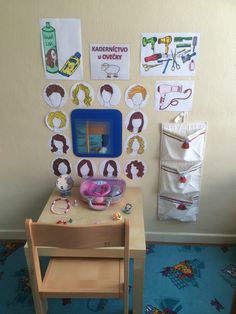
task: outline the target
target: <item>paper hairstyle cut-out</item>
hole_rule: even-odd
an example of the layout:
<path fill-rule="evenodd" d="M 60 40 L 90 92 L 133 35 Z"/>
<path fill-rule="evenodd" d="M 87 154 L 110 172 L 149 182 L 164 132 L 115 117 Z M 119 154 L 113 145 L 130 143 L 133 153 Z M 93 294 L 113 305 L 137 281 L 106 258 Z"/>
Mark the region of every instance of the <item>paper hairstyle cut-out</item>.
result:
<path fill-rule="evenodd" d="M 71 172 L 71 167 L 70 162 L 66 159 L 62 158 L 58 158 L 54 160 L 53 160 L 51 165 L 53 172 L 56 176 L 58 176 L 66 174 L 70 174 Z"/>
<path fill-rule="evenodd" d="M 70 147 L 70 141 L 66 136 L 57 133 L 51 137 L 49 141 L 49 145 L 50 151 L 56 155 L 60 156 L 64 154 L 67 154 Z"/>
<path fill-rule="evenodd" d="M 105 84 L 100 87 L 98 92 L 97 97 L 99 101 L 100 104 L 107 107 L 114 106 L 118 105 L 120 101 L 121 95 L 119 87 L 117 85 L 110 83 L 109 84 Z"/>
<path fill-rule="evenodd" d="M 105 160 L 100 164 L 99 171 L 102 176 L 107 177 L 116 177 L 118 176 L 120 171 L 120 167 L 118 163 L 114 160 L 110 159 L 106 159 L 108 160 Z"/>
<path fill-rule="evenodd" d="M 62 111 L 50 111 L 46 116 L 45 121 L 47 126 L 51 131 L 55 132 L 59 132 L 59 133 L 63 131 L 67 128 L 68 122 L 67 114 Z"/>
<path fill-rule="evenodd" d="M 60 108 L 65 105 L 67 98 L 67 94 L 63 86 L 58 84 L 48 84 L 44 89 L 43 93 L 43 97 L 46 102 L 50 107 L 55 108 L 55 109 Z"/>
<path fill-rule="evenodd" d="M 94 99 L 94 91 L 93 89 L 88 83 L 84 82 L 78 82 L 72 86 L 70 94 L 70 98 L 72 99 L 72 102 L 80 107 L 85 107 L 83 108 L 90 107 Z"/>
<path fill-rule="evenodd" d="M 132 155 L 130 156 L 140 155 L 144 153 L 146 148 L 146 141 L 144 137 L 140 135 L 132 135 L 128 137 L 125 144 L 125 149 L 126 153 Z"/>
<path fill-rule="evenodd" d="M 136 84 L 131 86 L 126 90 L 125 97 L 125 101 L 126 103 L 130 108 L 138 110 L 143 107 L 146 103 L 148 98 L 148 94 L 146 89 L 143 86 Z"/>
<path fill-rule="evenodd" d="M 79 160 L 76 166 L 76 172 L 79 177 L 85 178 L 94 176 L 96 172 L 96 167 L 94 163 L 91 160 L 87 159 L 83 159 Z"/>
<path fill-rule="evenodd" d="M 127 129 L 128 130 L 133 133 L 139 133 L 143 131 L 146 128 L 147 124 L 147 117 L 143 112 L 139 111 L 132 111 L 131 113 L 127 115 L 125 121 L 125 125 Z"/>
<path fill-rule="evenodd" d="M 142 161 L 138 160 L 132 160 L 127 163 L 124 170 L 125 174 L 128 178 L 132 180 L 141 179 L 144 175 L 146 171 L 146 166 Z"/>

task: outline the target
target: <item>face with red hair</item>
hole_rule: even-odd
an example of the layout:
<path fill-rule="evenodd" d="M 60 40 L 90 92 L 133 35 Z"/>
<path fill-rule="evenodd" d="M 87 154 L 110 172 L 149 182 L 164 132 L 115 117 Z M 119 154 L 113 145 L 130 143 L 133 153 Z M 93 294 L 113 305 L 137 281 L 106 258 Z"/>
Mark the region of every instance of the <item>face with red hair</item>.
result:
<path fill-rule="evenodd" d="M 144 118 L 142 113 L 138 111 L 136 112 L 134 112 L 130 117 L 130 118 L 127 128 L 130 132 L 133 132 L 137 127 L 137 133 L 141 132 L 143 128 L 144 124 Z"/>
<path fill-rule="evenodd" d="M 142 162 L 137 160 L 133 160 L 127 165 L 126 170 L 126 176 L 130 179 L 139 178 L 143 177 L 144 173 L 144 166 Z"/>

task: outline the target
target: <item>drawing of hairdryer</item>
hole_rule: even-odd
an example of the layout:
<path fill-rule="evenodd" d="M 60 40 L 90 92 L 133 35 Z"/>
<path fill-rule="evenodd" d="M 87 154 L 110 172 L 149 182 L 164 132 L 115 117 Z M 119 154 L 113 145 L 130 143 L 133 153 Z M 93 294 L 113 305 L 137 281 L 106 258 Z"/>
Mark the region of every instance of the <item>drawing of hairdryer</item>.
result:
<path fill-rule="evenodd" d="M 151 44 L 151 48 L 154 52 L 154 48 L 156 41 L 157 43 L 157 37 L 153 37 L 147 38 L 148 37 L 143 37 L 142 39 L 142 43 L 143 47 L 145 47 L 149 44 Z"/>
<path fill-rule="evenodd" d="M 160 110 L 164 104 L 165 99 L 166 95 L 166 94 L 176 92 L 182 93 L 183 86 L 181 85 L 175 85 L 177 86 L 165 84 L 162 84 L 157 87 L 158 94 L 159 92 L 161 96 L 160 99 Z"/>
<path fill-rule="evenodd" d="M 169 48 L 169 46 L 172 41 L 172 37 L 170 36 L 165 36 L 165 37 L 158 39 L 158 44 L 165 44 L 165 54 L 168 54 Z"/>

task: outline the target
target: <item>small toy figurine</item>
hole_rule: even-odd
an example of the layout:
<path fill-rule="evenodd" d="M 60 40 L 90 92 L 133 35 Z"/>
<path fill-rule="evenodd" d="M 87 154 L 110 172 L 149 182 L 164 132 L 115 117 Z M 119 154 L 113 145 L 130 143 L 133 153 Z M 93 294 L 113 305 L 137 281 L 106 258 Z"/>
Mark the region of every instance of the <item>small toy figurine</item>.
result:
<path fill-rule="evenodd" d="M 126 203 L 125 207 L 122 208 L 122 212 L 126 214 L 130 214 L 131 213 L 133 208 L 132 204 L 128 203 Z"/>
<path fill-rule="evenodd" d="M 73 186 L 74 182 L 71 176 L 66 174 L 59 176 L 56 182 L 56 186 L 60 192 L 60 194 L 62 197 L 66 197 L 71 194 L 70 193 L 70 192 Z"/>
<path fill-rule="evenodd" d="M 112 219 L 113 220 L 121 220 L 122 218 L 122 214 L 121 216 L 120 212 L 115 212 L 114 214 L 113 212 Z"/>

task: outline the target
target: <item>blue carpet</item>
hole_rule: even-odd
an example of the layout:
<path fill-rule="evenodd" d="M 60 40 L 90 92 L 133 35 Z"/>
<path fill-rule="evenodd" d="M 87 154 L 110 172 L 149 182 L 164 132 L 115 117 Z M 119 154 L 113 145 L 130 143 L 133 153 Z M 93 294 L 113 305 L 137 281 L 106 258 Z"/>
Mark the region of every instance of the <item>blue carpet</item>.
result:
<path fill-rule="evenodd" d="M 234 289 L 236 286 L 236 246 L 184 246 L 176 245 L 148 244 L 147 249 L 145 275 L 144 303 L 143 314 L 216 314 L 218 313 L 229 314 L 233 296 Z M 0 246 L 0 314 L 33 314 L 34 310 L 23 247 L 22 245 L 14 243 L 2 243 Z M 106 300 L 102 299 L 98 300 L 91 299 L 81 300 L 59 299 L 57 300 L 49 300 L 49 314 L 90 314 L 94 313 L 109 314 L 115 314 L 122 313 L 122 303 L 118 300 Z M 130 295 L 132 298 L 132 273 L 131 271 Z"/>

